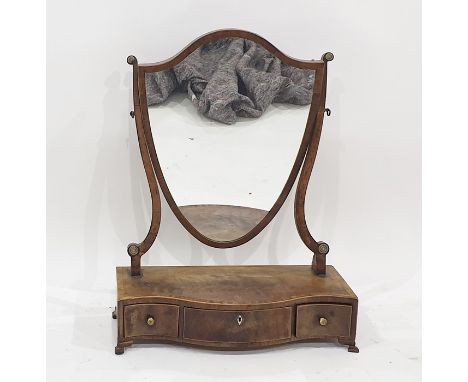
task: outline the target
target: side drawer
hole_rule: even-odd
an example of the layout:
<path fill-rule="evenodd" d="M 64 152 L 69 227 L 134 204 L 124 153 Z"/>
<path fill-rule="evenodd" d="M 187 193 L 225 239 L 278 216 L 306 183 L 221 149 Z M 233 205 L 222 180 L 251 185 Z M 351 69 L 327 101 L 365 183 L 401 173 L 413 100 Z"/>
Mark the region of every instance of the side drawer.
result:
<path fill-rule="evenodd" d="M 166 304 L 135 304 L 133 305 L 128 305 L 124 307 L 124 329 L 125 337 L 144 336 L 171 337 L 178 337 L 179 306 Z"/>
<path fill-rule="evenodd" d="M 301 339 L 306 338 L 339 337 L 350 337 L 352 310 L 352 305 L 326 304 L 306 304 L 297 306 L 296 325 L 296 337 Z"/>
<path fill-rule="evenodd" d="M 185 339 L 213 342 L 236 343 L 251 343 L 264 342 L 273 340 L 286 339 L 291 337 L 291 327 L 292 307 L 279 308 L 247 311 L 234 311 L 212 310 L 189 308 L 184 308 L 184 326 L 183 335 Z"/>

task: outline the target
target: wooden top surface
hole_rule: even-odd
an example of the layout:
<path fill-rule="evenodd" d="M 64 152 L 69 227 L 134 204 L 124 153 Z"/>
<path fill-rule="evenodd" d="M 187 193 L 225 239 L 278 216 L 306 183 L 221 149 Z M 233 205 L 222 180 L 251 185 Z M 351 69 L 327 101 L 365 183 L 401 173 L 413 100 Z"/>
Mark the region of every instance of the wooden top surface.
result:
<path fill-rule="evenodd" d="M 146 298 L 166 299 L 170 301 L 188 301 L 203 304 L 212 304 L 252 306 L 261 304 L 272 305 L 289 301 L 317 299 L 333 302 L 335 298 L 357 299 L 357 297 L 335 269 L 331 266 L 327 266 L 327 274 L 323 276 L 316 276 L 309 265 L 254 265 L 250 266 L 152 266 L 142 267 L 142 277 L 131 277 L 129 267 L 117 267 L 118 301 Z"/>

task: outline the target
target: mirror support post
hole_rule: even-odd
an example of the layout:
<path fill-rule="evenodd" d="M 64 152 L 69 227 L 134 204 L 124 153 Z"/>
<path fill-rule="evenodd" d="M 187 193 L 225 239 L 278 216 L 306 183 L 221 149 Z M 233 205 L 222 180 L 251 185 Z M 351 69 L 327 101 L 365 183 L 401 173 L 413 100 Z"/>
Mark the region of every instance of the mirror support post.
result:
<path fill-rule="evenodd" d="M 141 257 L 147 252 L 154 242 L 159 230 L 161 214 L 161 206 L 157 182 L 147 143 L 144 127 L 142 112 L 140 105 L 139 70 L 138 62 L 135 56 L 131 55 L 127 57 L 127 63 L 133 67 L 133 96 L 134 110 L 129 115 L 135 119 L 136 128 L 141 156 L 150 191 L 152 204 L 152 218 L 149 230 L 144 240 L 140 243 L 130 243 L 127 248 L 127 252 L 131 259 L 131 276 L 141 276 Z"/>
<path fill-rule="evenodd" d="M 333 53 L 328 52 L 322 55 L 323 68 L 319 74 L 320 78 L 315 80 L 320 84 L 319 94 L 317 105 L 314 109 L 315 114 L 314 119 L 314 126 L 312 136 L 302 168 L 295 196 L 295 204 L 294 208 L 296 225 L 299 234 L 304 244 L 314 253 L 311 267 L 315 274 L 320 275 L 326 274 L 326 256 L 329 251 L 328 243 L 317 241 L 311 235 L 307 226 L 305 215 L 305 198 L 308 185 L 317 153 L 321 134 L 324 115 L 327 110 L 325 107 L 327 78 L 327 65 L 328 61 L 332 61 L 334 57 Z"/>

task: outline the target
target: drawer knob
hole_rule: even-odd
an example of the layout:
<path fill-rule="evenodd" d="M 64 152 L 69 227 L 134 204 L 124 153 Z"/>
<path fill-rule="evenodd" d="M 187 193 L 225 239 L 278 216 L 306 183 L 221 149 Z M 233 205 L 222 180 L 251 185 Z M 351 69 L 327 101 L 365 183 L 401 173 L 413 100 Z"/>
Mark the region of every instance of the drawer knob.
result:
<path fill-rule="evenodd" d="M 241 326 L 243 324 L 244 320 L 244 318 L 242 314 L 239 314 L 236 319 L 238 325 Z"/>
<path fill-rule="evenodd" d="M 155 319 L 151 316 L 150 315 L 147 319 L 147 324 L 151 326 L 153 326 L 155 323 Z"/>
<path fill-rule="evenodd" d="M 326 318 L 322 317 L 319 320 L 319 324 L 322 326 L 326 326 L 328 322 L 328 320 Z"/>

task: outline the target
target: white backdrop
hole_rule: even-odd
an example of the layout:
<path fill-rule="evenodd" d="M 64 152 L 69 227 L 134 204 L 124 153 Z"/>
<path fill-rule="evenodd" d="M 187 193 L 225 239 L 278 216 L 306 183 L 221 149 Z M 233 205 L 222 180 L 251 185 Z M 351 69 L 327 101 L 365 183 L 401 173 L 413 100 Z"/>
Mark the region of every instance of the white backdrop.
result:
<path fill-rule="evenodd" d="M 191 1 L 49 1 L 47 11 L 47 274 L 48 289 L 47 358 L 49 380 L 143 380 L 155 375 L 170 380 L 214 381 L 221 378 L 248 381 L 335 379 L 370 381 L 389 379 L 414 380 L 420 377 L 420 272 L 421 198 L 420 2 L 398 0 L 253 2 Z M 128 115 L 131 104 L 131 70 L 125 58 L 132 53 L 142 62 L 160 61 L 175 54 L 193 39 L 210 30 L 234 27 L 259 33 L 291 57 L 318 58 L 328 50 L 336 55 L 330 64 L 327 103 L 333 115 L 325 120 L 321 143 L 306 202 L 308 225 L 315 238 L 331 244 L 328 261 L 340 271 L 360 298 L 357 341 L 361 354 L 347 353 L 343 347 L 315 344 L 287 346 L 265 351 L 232 353 L 163 346 L 134 346 L 118 357 L 113 354 L 117 330 L 110 315 L 115 302 L 115 265 L 127 265 L 126 244 L 144 239 L 150 222 L 150 197 L 138 150 L 134 121 Z M 157 241 L 143 260 L 143 264 L 309 264 L 311 255 L 298 236 L 293 219 L 293 197 L 262 234 L 244 246 L 223 250 L 206 247 L 187 234 L 163 201 L 162 222 Z"/>

